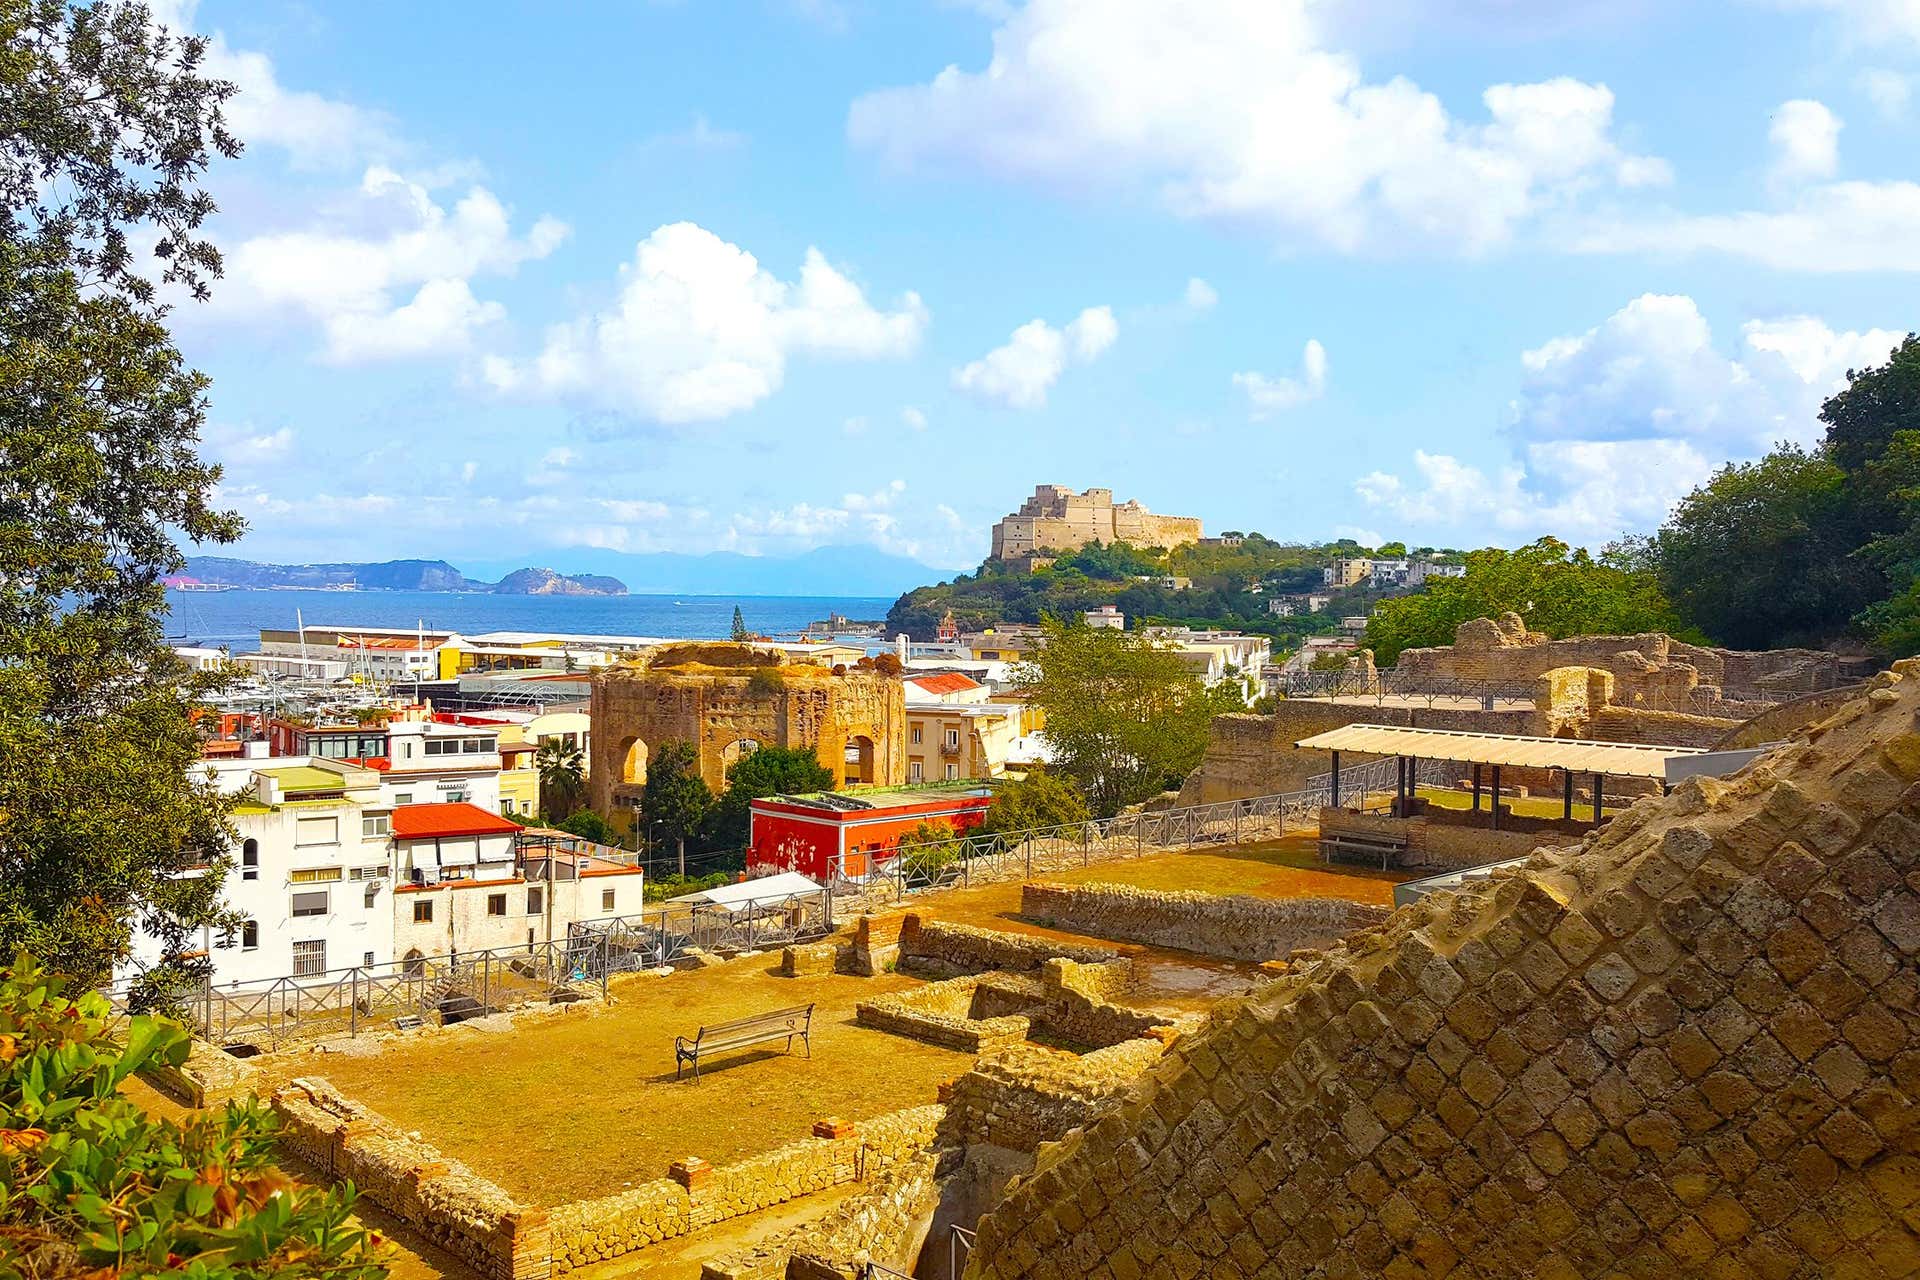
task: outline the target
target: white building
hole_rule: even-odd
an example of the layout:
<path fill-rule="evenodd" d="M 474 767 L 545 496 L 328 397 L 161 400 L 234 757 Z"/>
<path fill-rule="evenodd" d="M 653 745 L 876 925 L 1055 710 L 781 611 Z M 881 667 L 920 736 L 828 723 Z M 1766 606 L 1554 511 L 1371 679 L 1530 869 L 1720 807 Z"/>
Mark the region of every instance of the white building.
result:
<path fill-rule="evenodd" d="M 1088 627 L 1125 630 L 1125 614 L 1114 604 L 1103 604 L 1094 609 L 1085 611 L 1083 617 Z"/>
<path fill-rule="evenodd" d="M 218 670 L 228 665 L 229 661 L 228 651 L 222 648 L 191 646 L 173 646 L 173 655 L 191 670 L 204 672 Z"/>

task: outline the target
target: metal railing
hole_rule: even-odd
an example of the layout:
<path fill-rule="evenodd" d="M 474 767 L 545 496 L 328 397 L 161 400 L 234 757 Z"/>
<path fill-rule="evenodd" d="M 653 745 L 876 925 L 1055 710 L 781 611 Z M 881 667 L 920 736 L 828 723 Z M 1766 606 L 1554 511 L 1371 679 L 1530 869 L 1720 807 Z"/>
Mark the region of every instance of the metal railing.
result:
<path fill-rule="evenodd" d="M 947 840 L 910 846 L 897 855 L 874 861 L 864 875 L 835 874 L 830 883 L 835 894 L 866 894 L 878 890 L 895 896 L 1022 876 L 1156 852 L 1275 839 L 1314 826 L 1320 808 L 1331 800 L 1328 786 L 1315 786 L 1300 791 L 1119 816 L 1045 828 L 990 834 L 961 834 Z M 1347 799 L 1346 770 L 1342 770 L 1343 799 Z M 1357 786 L 1354 793 L 1364 801 L 1365 786 Z"/>
<path fill-rule="evenodd" d="M 741 951 L 814 940 L 833 932 L 833 895 L 824 889 L 803 894 L 771 896 L 726 907 L 702 903 L 663 903 L 637 914 L 572 924 L 565 937 L 528 944 L 398 960 L 307 975 L 205 984 L 181 997 L 179 1013 L 198 1036 L 221 1045 L 248 1043 L 276 1047 L 287 1041 L 391 1028 L 397 1019 L 460 1021 L 534 1003 L 561 1003 L 605 993 L 612 975 L 660 967 L 692 951 Z M 119 982 L 101 991 L 123 1017 L 129 1010 L 138 982 Z"/>
<path fill-rule="evenodd" d="M 1424 700 L 1430 703 L 1459 700 L 1478 702 L 1485 709 L 1495 709 L 1503 703 L 1533 705 L 1537 693 L 1534 680 L 1464 680 L 1387 668 L 1370 673 L 1343 668 L 1330 670 L 1283 672 L 1279 690 L 1290 700 L 1327 699 Z M 1700 685 L 1694 688 L 1640 689 L 1624 705 L 1653 710 L 1693 712 L 1711 704 L 1712 698 L 1698 695 L 1716 694 L 1722 701 L 1776 704 L 1804 695 L 1805 691 L 1787 691 L 1751 685 L 1731 686 Z"/>

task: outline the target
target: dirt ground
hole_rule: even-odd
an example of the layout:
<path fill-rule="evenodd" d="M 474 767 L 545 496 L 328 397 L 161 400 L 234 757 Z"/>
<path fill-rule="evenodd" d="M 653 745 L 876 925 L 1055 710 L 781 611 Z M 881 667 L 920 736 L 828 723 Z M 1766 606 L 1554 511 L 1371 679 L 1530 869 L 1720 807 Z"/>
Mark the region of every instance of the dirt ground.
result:
<path fill-rule="evenodd" d="M 935 1100 L 937 1085 L 967 1070 L 970 1056 L 853 1025 L 857 1001 L 916 983 L 907 976 L 782 978 L 774 972 L 778 957 L 762 955 L 667 978 L 633 977 L 615 987 L 616 1003 L 603 1011 L 521 1020 L 511 1030 L 466 1032 L 390 1042 L 378 1053 L 339 1052 L 299 1057 L 297 1073 L 321 1075 L 405 1129 L 418 1129 L 433 1143 L 525 1201 L 550 1206 L 665 1177 L 671 1160 L 693 1154 L 718 1165 L 808 1136 L 813 1121 L 830 1115 L 853 1120 Z M 673 1036 L 693 1036 L 702 1024 L 815 1002 L 811 1060 L 798 1046 L 790 1057 L 781 1045 L 735 1052 L 703 1065 L 701 1083 L 674 1080 Z"/>

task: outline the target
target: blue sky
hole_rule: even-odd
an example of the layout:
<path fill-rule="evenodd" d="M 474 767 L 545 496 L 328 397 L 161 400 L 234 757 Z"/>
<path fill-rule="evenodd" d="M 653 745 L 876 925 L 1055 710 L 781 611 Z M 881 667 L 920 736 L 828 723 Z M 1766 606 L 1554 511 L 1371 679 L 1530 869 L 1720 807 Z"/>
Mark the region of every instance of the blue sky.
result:
<path fill-rule="evenodd" d="M 1159 510 L 1285 538 L 1508 546 L 1548 532 L 1589 544 L 1657 526 L 1672 500 L 1723 462 L 1818 433 L 1818 402 L 1912 326 L 1920 249 L 1920 4 L 1913 0 L 1730 0 L 1729 4 L 1520 0 L 719 0 L 555 6 L 173 1 L 165 16 L 215 38 L 213 68 L 242 87 L 228 114 L 249 150 L 211 175 L 228 272 L 212 303 L 175 312 L 183 348 L 215 380 L 208 450 L 228 468 L 223 493 L 252 523 L 240 553 L 280 561 L 428 556 L 567 565 L 569 547 L 784 554 L 820 545 L 869 544 L 949 569 L 980 560 L 992 522 L 1040 482 L 1106 486 Z"/>

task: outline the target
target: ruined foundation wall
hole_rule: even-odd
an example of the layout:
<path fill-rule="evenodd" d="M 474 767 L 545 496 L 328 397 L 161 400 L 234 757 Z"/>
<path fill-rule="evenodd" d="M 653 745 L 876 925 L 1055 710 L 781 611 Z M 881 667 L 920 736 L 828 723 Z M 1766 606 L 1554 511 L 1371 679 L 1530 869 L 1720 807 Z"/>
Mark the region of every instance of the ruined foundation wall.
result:
<path fill-rule="evenodd" d="M 903 918 L 898 945 L 901 966 L 942 975 L 980 973 L 990 970 L 1027 971 L 1039 970 L 1049 958 L 1062 957 L 1090 964 L 1106 963 L 1119 955 L 1114 949 L 924 919 L 912 912 Z"/>
<path fill-rule="evenodd" d="M 1081 934 L 1254 962 L 1285 958 L 1296 949 L 1321 949 L 1352 930 L 1379 924 L 1389 913 L 1387 908 L 1340 899 L 1313 898 L 1273 900 L 1242 895 L 1224 896 L 1191 891 L 1153 891 L 1125 885 L 1094 883 L 1073 885 L 1036 882 L 1022 886 L 1022 914 L 1041 923 Z"/>
<path fill-rule="evenodd" d="M 985 1143 L 1029 1154 L 1093 1120 L 1164 1055 L 1167 1046 L 1159 1039 L 1134 1039 L 1093 1053 L 1078 1055 L 1036 1045 L 1018 1045 L 984 1057 L 947 1089 L 947 1112 L 939 1133 L 940 1144 L 963 1146 Z"/>
<path fill-rule="evenodd" d="M 1695 779 L 1636 806 L 1578 848 L 1543 852 L 1482 884 L 1432 896 L 1213 1015 L 1089 1128 L 1042 1152 L 1034 1172 L 983 1222 L 967 1274 L 975 1280 L 1296 1277 L 1900 1276 L 1920 1269 L 1920 881 L 1920 660 L 1877 678 L 1873 692 L 1730 780 Z"/>

